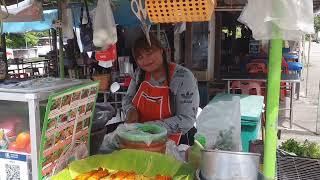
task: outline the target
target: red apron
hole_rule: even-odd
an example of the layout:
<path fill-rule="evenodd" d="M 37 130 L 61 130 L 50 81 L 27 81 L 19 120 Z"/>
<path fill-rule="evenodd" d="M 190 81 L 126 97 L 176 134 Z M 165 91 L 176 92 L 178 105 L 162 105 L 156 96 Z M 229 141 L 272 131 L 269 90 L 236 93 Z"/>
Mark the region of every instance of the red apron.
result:
<path fill-rule="evenodd" d="M 145 80 L 141 84 L 139 88 L 132 101 L 135 107 L 139 113 L 139 122 L 141 123 L 158 120 L 163 120 L 172 116 L 173 115 L 171 111 L 170 104 L 170 89 L 167 81 L 166 80 L 163 86 L 153 86 L 148 82 L 151 78 L 151 73 L 146 73 Z M 181 137 L 181 133 L 176 134 L 172 134 L 169 138 L 173 140 L 178 144 Z M 172 63 L 169 66 L 169 71 L 170 79 L 172 78 L 176 65 Z"/>

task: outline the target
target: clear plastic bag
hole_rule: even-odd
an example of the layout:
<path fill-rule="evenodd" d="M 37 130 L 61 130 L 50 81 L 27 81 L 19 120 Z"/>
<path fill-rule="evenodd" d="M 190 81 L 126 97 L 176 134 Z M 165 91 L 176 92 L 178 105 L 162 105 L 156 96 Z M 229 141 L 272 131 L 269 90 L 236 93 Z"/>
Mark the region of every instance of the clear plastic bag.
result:
<path fill-rule="evenodd" d="M 61 25 L 63 30 L 63 37 L 66 39 L 72 39 L 74 38 L 73 25 L 73 21 L 72 12 L 71 8 L 66 8 L 62 9 L 62 12 L 63 20 Z"/>
<path fill-rule="evenodd" d="M 177 160 L 183 162 L 185 162 L 185 151 L 181 151 L 174 141 L 170 140 L 169 139 L 166 143 L 166 155 L 169 155 L 173 157 Z"/>
<path fill-rule="evenodd" d="M 93 26 L 93 42 L 96 47 L 106 48 L 106 49 L 117 42 L 117 33 L 116 26 L 112 10 L 110 3 L 110 0 L 98 0 Z"/>
<path fill-rule="evenodd" d="M 120 148 L 120 143 L 121 139 L 123 140 L 127 140 L 131 142 L 144 142 L 148 147 L 152 142 L 166 140 L 167 136 L 167 130 L 164 128 L 157 125 L 149 124 L 141 124 L 137 123 L 135 124 L 123 124 L 119 125 L 117 129 L 113 132 L 105 135 L 102 143 L 100 147 L 100 153 L 109 153 L 113 151 L 121 149 Z"/>
<path fill-rule="evenodd" d="M 134 142 L 143 142 L 149 145 L 153 142 L 158 141 L 165 140 L 167 137 L 167 130 L 163 127 L 153 124 L 143 124 L 136 123 L 132 124 L 122 124 L 117 128 L 116 133 L 122 139 Z"/>
<path fill-rule="evenodd" d="M 100 147 L 99 152 L 100 153 L 104 154 L 114 152 L 112 151 L 118 150 L 120 149 L 120 145 L 119 141 L 120 142 L 119 138 L 116 133 L 115 131 L 110 133 L 109 133 L 105 135 L 102 143 Z"/>
<path fill-rule="evenodd" d="M 205 148 L 212 149 L 226 150 L 233 151 L 242 151 L 241 140 L 241 125 L 240 102 L 240 97 L 233 97 L 231 101 L 222 101 L 210 103 L 203 109 L 201 113 L 197 119 L 197 129 L 198 131 L 197 136 L 201 136 L 205 137 L 206 141 Z"/>
<path fill-rule="evenodd" d="M 314 34 L 313 1 L 300 0 L 249 0 L 238 20 L 240 22 L 248 26 L 252 31 L 254 38 L 258 40 L 280 39 L 287 40 L 293 40 L 295 41 L 300 40 L 301 36 L 305 34 Z M 280 33 L 272 30 L 274 25 L 278 27 Z"/>
<path fill-rule="evenodd" d="M 91 131 L 93 132 L 100 129 L 104 128 L 108 121 L 112 119 L 112 117 L 116 115 L 116 112 L 112 105 L 109 103 L 97 103 L 96 105 L 95 112 L 92 125 Z"/>

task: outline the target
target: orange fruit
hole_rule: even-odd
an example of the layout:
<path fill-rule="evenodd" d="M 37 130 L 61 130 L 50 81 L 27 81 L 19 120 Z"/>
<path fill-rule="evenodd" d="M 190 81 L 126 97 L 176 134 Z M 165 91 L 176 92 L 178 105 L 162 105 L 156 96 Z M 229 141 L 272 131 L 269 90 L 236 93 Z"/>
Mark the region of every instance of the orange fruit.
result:
<path fill-rule="evenodd" d="M 9 145 L 8 150 L 13 151 L 17 151 L 17 147 L 16 142 L 11 142 Z"/>
<path fill-rule="evenodd" d="M 31 144 L 30 143 L 26 146 L 25 151 L 25 152 L 30 153 L 31 153 Z"/>
<path fill-rule="evenodd" d="M 26 147 L 29 143 L 30 145 L 30 134 L 25 132 L 23 132 L 19 134 L 18 135 L 16 139 L 16 145 L 18 149 L 25 150 Z"/>

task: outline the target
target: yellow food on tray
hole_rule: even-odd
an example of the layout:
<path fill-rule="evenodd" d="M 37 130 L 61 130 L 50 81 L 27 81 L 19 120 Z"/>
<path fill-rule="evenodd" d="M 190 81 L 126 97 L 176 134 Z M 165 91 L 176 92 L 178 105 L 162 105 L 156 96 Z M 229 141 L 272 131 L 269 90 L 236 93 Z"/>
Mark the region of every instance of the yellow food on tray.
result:
<path fill-rule="evenodd" d="M 109 172 L 106 170 L 102 170 L 104 169 L 100 168 L 97 170 L 91 171 L 83 174 L 76 177 L 75 180 L 97 180 L 105 177 L 109 175 Z"/>
<path fill-rule="evenodd" d="M 172 180 L 173 178 L 169 176 L 165 176 L 157 175 L 157 176 L 152 178 L 141 175 L 136 174 L 135 172 L 119 171 L 110 172 L 106 169 L 99 168 L 99 169 L 88 172 L 80 175 L 75 178 L 75 180 Z"/>

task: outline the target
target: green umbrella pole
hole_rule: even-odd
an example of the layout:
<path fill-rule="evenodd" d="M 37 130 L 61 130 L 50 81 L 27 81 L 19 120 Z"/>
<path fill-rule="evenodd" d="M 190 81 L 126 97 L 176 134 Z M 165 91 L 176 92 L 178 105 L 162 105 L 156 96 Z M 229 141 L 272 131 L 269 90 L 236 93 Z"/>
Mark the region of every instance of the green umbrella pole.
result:
<path fill-rule="evenodd" d="M 278 121 L 279 101 L 280 89 L 281 71 L 282 49 L 282 39 L 271 40 L 270 53 L 269 58 L 268 69 L 267 92 L 266 120 L 266 135 L 264 147 L 264 166 L 263 164 L 264 175 L 268 178 L 274 179 L 276 170 L 276 157 L 277 139 Z"/>

